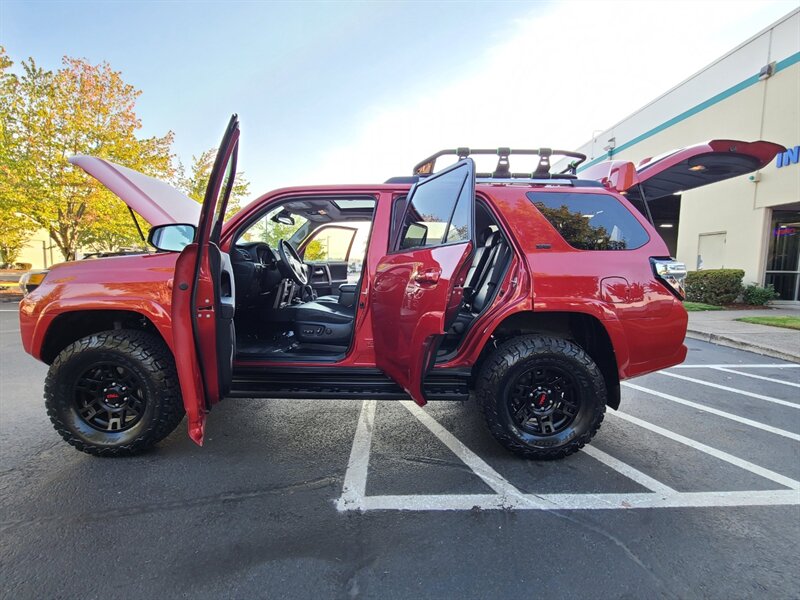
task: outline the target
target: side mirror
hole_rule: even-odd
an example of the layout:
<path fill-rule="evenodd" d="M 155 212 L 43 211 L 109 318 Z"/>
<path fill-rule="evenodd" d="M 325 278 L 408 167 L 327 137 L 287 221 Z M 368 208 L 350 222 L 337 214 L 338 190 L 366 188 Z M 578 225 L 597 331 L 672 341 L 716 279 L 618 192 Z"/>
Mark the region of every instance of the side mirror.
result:
<path fill-rule="evenodd" d="M 153 227 L 150 231 L 148 237 L 148 243 L 158 250 L 165 251 L 181 251 L 188 245 L 193 242 L 196 230 L 196 226 L 189 224 L 166 224 Z"/>

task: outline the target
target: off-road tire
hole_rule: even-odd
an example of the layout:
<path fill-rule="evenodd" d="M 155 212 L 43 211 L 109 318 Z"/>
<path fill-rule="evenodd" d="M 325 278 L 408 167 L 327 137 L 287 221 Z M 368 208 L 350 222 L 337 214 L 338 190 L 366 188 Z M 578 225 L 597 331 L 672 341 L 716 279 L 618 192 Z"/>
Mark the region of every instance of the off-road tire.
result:
<path fill-rule="evenodd" d="M 577 451 L 590 441 L 598 430 L 604 418 L 607 393 L 604 379 L 598 367 L 585 351 L 573 342 L 560 338 L 532 335 L 514 338 L 504 343 L 493 352 L 481 368 L 476 387 L 476 395 L 489 429 L 493 436 L 510 451 L 524 458 L 543 460 L 551 460 L 563 458 Z M 509 395 L 512 384 L 525 371 L 540 365 L 551 365 L 565 369 L 572 373 L 580 399 L 580 408 L 574 421 L 559 435 L 541 436 L 532 435 L 515 424 L 511 414 Z"/>
<path fill-rule="evenodd" d="M 130 456 L 148 449 L 169 435 L 183 419 L 184 411 L 174 360 L 169 350 L 161 339 L 147 332 L 121 329 L 93 334 L 71 344 L 58 355 L 50 367 L 46 380 L 44 397 L 48 415 L 56 430 L 67 442 L 79 450 L 96 456 L 111 457 Z M 137 423 L 127 430 L 110 432 L 94 429 L 81 417 L 75 403 L 75 384 L 85 369 L 98 361 L 117 364 L 133 373 L 139 380 L 147 403 Z"/>

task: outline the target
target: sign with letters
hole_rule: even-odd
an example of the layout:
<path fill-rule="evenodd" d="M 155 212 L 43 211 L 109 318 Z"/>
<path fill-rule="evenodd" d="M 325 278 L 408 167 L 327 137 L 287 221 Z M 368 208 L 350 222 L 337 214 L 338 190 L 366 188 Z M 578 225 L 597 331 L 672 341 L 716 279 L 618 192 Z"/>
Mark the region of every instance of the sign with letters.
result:
<path fill-rule="evenodd" d="M 789 148 L 784 152 L 779 153 L 776 158 L 776 165 L 778 169 L 793 164 L 797 164 L 800 160 L 800 145 L 790 148 Z"/>

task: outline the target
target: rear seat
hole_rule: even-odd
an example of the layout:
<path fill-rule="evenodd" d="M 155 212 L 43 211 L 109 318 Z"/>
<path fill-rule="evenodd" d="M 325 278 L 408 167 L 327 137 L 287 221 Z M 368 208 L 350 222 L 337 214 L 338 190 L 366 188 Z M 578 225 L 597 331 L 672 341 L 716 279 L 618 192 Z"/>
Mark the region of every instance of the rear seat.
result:
<path fill-rule="evenodd" d="M 487 229 L 484 233 L 484 244 L 477 249 L 465 282 L 464 308 L 474 314 L 480 313 L 491 299 L 503 273 L 510 254 L 510 250 L 500 232 Z"/>

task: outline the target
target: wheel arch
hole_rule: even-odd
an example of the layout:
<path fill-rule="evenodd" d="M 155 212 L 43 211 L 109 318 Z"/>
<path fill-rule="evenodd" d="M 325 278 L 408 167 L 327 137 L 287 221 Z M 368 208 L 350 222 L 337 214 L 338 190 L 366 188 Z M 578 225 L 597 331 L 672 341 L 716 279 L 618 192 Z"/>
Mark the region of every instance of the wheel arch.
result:
<path fill-rule="evenodd" d="M 557 311 L 521 311 L 510 314 L 494 328 L 491 339 L 497 344 L 517 336 L 537 334 L 569 339 L 577 344 L 591 357 L 603 374 L 608 394 L 607 405 L 612 408 L 617 409 L 620 403 L 620 383 L 618 353 L 604 322 L 593 315 L 583 312 Z M 493 344 L 487 344 L 479 359 L 479 363 L 483 362 L 493 348 Z M 481 367 L 478 363 L 474 372 L 478 372 Z"/>
<path fill-rule="evenodd" d="M 51 364 L 62 350 L 77 340 L 92 334 L 110 330 L 127 329 L 146 331 L 156 336 L 163 341 L 166 347 L 171 350 L 171 345 L 151 318 L 144 313 L 132 310 L 118 309 L 92 309 L 67 311 L 57 314 L 48 325 L 41 345 L 40 359 L 47 364 Z"/>

